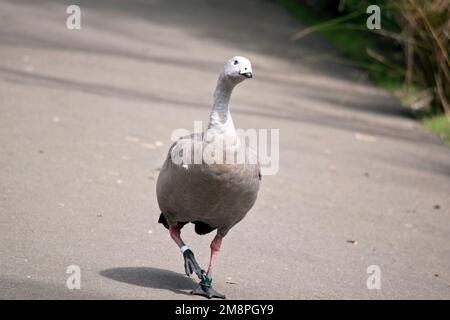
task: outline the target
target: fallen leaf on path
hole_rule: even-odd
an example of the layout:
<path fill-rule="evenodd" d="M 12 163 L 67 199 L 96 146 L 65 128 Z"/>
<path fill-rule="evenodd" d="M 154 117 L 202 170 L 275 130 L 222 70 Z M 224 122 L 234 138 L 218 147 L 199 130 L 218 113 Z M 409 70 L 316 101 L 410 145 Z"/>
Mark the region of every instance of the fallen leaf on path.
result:
<path fill-rule="evenodd" d="M 367 142 L 375 142 L 376 140 L 376 138 L 374 136 L 362 134 L 360 133 L 356 133 L 355 135 L 355 139 L 360 141 Z"/>
<path fill-rule="evenodd" d="M 226 283 L 229 284 L 238 284 L 236 282 L 232 281 L 232 277 L 227 277 L 226 280 L 227 278 Z"/>

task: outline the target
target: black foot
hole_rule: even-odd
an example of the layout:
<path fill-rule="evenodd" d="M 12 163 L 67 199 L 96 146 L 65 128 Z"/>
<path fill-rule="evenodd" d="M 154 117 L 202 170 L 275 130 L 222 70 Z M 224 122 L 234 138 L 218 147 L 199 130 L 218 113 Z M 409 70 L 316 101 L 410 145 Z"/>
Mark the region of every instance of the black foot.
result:
<path fill-rule="evenodd" d="M 191 274 L 195 273 L 199 278 L 199 279 L 203 279 L 205 272 L 205 271 L 201 269 L 199 265 L 195 259 L 193 252 L 189 249 L 188 249 L 183 252 L 184 259 L 184 263 L 185 271 L 186 275 L 190 277 Z"/>
<path fill-rule="evenodd" d="M 211 285 L 212 279 L 206 276 L 204 276 L 204 277 L 197 288 L 191 292 L 191 294 L 203 296 L 209 299 L 214 298 L 218 298 L 223 299 L 227 298 L 222 294 L 213 289 Z"/>

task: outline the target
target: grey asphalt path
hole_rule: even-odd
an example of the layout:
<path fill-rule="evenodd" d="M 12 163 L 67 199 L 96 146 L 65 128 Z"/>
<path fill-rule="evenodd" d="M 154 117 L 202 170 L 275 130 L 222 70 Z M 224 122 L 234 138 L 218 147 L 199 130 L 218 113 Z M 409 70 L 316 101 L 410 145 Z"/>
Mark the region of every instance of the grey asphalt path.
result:
<path fill-rule="evenodd" d="M 231 299 L 293 299 L 340 298 L 349 299 L 450 298 L 450 150 L 407 115 L 388 93 L 371 85 L 359 71 L 338 63 L 338 55 L 318 34 L 295 43 L 288 38 L 302 26 L 273 1 L 164 1 L 160 0 L 100 1 L 78 1 L 82 10 L 82 29 L 71 31 L 65 27 L 67 1 L 0 0 L 0 298 L 175 299 L 199 299 L 188 294 L 196 283 L 183 275 L 182 257 L 165 229 L 157 223 L 159 213 L 155 195 L 156 179 L 174 128 L 193 129 L 194 120 L 207 120 L 217 75 L 226 59 L 238 54 L 251 58 L 255 77 L 237 88 L 231 103 L 235 123 L 240 128 L 280 128 L 280 168 L 277 175 L 264 177 L 259 199 L 249 215 L 228 234 L 219 257 L 214 285 Z M 212 234 L 202 237 L 195 235 L 191 226 L 182 233 L 203 266 L 207 264 Z M 81 290 L 66 289 L 67 266 L 78 265 L 81 269 Z M 378 265 L 381 271 L 381 290 L 367 290 L 366 282 L 369 265 Z"/>

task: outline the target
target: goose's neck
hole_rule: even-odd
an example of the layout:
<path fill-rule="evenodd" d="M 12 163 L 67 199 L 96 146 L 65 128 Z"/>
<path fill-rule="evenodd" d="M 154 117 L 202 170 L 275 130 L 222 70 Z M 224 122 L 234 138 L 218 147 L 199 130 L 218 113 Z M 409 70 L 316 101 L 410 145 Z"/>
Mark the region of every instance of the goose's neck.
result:
<path fill-rule="evenodd" d="M 222 74 L 219 77 L 216 88 L 214 94 L 214 102 L 212 111 L 210 115 L 208 130 L 212 129 L 219 133 L 236 134 L 234 125 L 229 109 L 229 103 L 232 91 L 235 85 L 228 79 Z"/>

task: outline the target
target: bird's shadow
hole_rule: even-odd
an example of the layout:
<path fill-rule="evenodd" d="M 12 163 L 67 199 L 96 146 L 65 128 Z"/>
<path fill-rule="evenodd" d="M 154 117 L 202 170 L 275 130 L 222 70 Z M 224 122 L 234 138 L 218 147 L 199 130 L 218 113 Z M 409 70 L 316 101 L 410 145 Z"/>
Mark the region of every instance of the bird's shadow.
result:
<path fill-rule="evenodd" d="M 193 279 L 189 278 L 182 274 L 167 270 L 149 267 L 122 267 L 118 268 L 113 268 L 100 271 L 100 275 L 113 280 L 139 286 L 144 287 L 169 290 L 178 294 L 190 295 L 190 291 L 194 289 L 198 284 Z"/>

